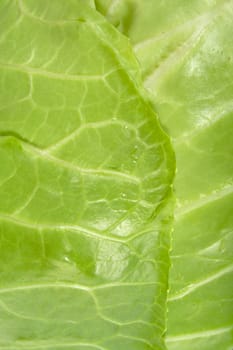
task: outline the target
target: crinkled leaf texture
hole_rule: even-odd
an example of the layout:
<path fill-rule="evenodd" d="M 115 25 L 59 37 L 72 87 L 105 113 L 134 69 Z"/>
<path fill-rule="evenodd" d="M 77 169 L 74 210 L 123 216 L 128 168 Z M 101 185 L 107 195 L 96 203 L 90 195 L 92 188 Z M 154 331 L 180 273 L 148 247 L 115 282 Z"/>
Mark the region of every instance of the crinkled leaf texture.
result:
<path fill-rule="evenodd" d="M 233 69 L 233 1 L 215 1 L 191 0 L 143 1 L 137 0 L 116 2 L 96 0 L 97 8 L 101 11 L 132 40 L 135 52 L 141 64 L 144 77 L 144 84 L 151 92 L 151 96 L 162 122 L 173 139 L 177 160 L 177 175 L 175 185 L 177 200 L 177 207 L 173 243 L 168 322 L 168 330 L 167 345 L 170 350 L 232 350 L 233 346 L 233 214 L 233 140 L 232 136 L 233 124 L 233 87 L 232 83 Z"/>
<path fill-rule="evenodd" d="M 138 66 L 127 40 L 100 15 L 83 1 L 49 0 L 2 0 L 0 4 L 0 68 L 1 72 L 0 151 L 0 234 L 1 238 L 0 271 L 0 348 L 15 350 L 23 349 L 82 350 L 135 350 L 164 349 L 163 340 L 168 267 L 169 233 L 172 213 L 171 186 L 174 170 L 174 157 L 168 138 L 162 130 L 140 84 Z"/>

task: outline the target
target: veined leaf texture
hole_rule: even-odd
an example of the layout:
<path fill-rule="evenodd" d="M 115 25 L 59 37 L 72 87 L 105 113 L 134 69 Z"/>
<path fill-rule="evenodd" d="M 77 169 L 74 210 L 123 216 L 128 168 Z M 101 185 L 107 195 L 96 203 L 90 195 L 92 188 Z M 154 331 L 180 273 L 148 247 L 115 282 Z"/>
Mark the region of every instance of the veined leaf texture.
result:
<path fill-rule="evenodd" d="M 233 211 L 233 140 L 232 136 L 233 124 L 233 88 L 232 84 L 233 64 L 233 26 L 232 22 L 233 2 L 220 0 L 216 1 L 183 0 L 149 1 L 102 1 L 96 0 L 96 6 L 107 18 L 130 38 L 143 72 L 144 85 L 150 92 L 152 101 L 161 121 L 171 137 L 174 146 L 177 162 L 177 173 L 174 186 L 177 200 L 171 257 L 172 263 L 169 284 L 167 346 L 169 350 L 232 350 L 233 346 Z"/>
<path fill-rule="evenodd" d="M 93 2 L 57 0 L 52 1 L 2 0 L 0 4 L 0 68 L 1 72 L 0 153 L 0 234 L 1 238 L 0 273 L 0 348 L 12 350 L 26 349 L 79 350 L 131 350 L 164 349 L 164 336 L 166 312 L 166 300 L 170 237 L 173 204 L 171 189 L 174 171 L 174 157 L 169 138 L 162 130 L 141 83 L 140 69 L 127 39 L 94 9 Z"/>

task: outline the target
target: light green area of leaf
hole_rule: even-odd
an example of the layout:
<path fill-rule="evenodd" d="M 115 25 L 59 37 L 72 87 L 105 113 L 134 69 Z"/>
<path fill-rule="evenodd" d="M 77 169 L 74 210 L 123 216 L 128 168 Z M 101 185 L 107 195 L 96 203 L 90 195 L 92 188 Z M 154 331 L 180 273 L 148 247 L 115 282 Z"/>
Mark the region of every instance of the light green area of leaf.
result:
<path fill-rule="evenodd" d="M 172 137 L 176 153 L 178 170 L 175 185 L 177 200 L 177 205 L 173 244 L 168 321 L 168 333 L 167 344 L 169 350 L 231 350 L 233 345 L 233 255 L 232 251 L 233 237 L 233 156 L 233 87 L 232 83 L 233 69 L 233 1 L 149 1 L 113 1 L 104 9 L 104 14 L 119 28 L 130 37 L 144 74 L 144 84 L 150 90 L 152 99 L 164 126 Z M 108 3 L 96 0 L 97 3 Z"/>
<path fill-rule="evenodd" d="M 140 84 L 139 69 L 127 39 L 122 36 L 103 18 L 82 1 L 2 0 L 0 4 L 0 68 L 1 72 L 0 115 L 0 234 L 1 238 L 0 271 L 0 348 L 11 350 L 43 349 L 78 350 L 137 350 L 164 349 L 163 342 L 168 265 L 169 235 L 172 213 L 171 186 L 174 170 L 174 158 L 169 139 L 162 130 Z"/>

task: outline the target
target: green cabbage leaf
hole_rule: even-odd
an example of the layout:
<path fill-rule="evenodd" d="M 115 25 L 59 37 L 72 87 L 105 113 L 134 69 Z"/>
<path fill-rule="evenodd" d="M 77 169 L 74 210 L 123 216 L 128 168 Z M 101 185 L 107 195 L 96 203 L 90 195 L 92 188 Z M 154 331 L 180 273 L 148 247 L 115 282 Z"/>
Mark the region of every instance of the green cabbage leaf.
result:
<path fill-rule="evenodd" d="M 143 72 L 144 85 L 149 89 L 154 106 L 165 128 L 172 137 L 177 160 L 177 174 L 175 184 L 175 190 L 177 201 L 173 239 L 172 262 L 168 308 L 168 320 L 167 345 L 169 350 L 231 350 L 233 346 L 233 188 L 233 83 L 232 79 L 233 73 L 233 1 L 214 1 L 186 0 L 149 1 L 131 0 L 125 1 L 106 1 L 96 0 L 96 6 L 107 18 L 130 38 Z"/>
<path fill-rule="evenodd" d="M 140 81 L 140 70 L 127 39 L 90 6 L 94 4 L 90 1 L 44 0 L 1 0 L 0 5 L 0 106 L 0 281 L 0 348 L 8 350 L 47 349 L 58 350 L 135 350 L 164 349 L 165 314 L 172 206 L 171 186 L 174 172 L 174 157 L 169 138 L 162 130 Z"/>

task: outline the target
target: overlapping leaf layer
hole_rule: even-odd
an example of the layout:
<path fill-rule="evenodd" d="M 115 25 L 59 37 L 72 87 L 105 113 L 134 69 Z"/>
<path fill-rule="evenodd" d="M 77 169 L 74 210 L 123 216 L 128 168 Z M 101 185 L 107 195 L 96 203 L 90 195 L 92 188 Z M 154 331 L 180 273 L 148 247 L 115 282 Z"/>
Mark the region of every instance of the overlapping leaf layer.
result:
<path fill-rule="evenodd" d="M 174 165 L 174 158 L 168 138 L 162 130 L 140 84 L 140 72 L 128 41 L 85 1 L 41 0 L 34 2 L 27 0 L 3 0 L 0 4 L 0 68 L 1 72 L 0 117 L 0 198 L 0 235 L 1 239 L 0 274 L 0 348 L 16 350 L 23 349 L 131 350 L 164 349 L 163 341 L 168 265 L 169 233 L 172 214 L 171 187 Z"/>
<path fill-rule="evenodd" d="M 136 55 L 140 61 L 144 77 L 144 85 L 150 90 L 152 100 L 165 127 L 172 137 L 177 159 L 177 174 L 175 184 L 177 204 L 173 237 L 172 266 L 170 278 L 170 289 L 167 345 L 170 350 L 231 350 L 233 345 L 233 310 L 232 306 L 233 276 L 233 256 L 232 252 L 233 232 L 233 217 L 232 213 L 233 203 L 233 140 L 232 136 L 233 124 L 233 87 L 232 83 L 233 67 L 233 26 L 232 22 L 233 10 L 233 2 L 220 0 L 216 1 L 201 1 L 197 0 L 187 1 L 142 1 L 138 0 L 113 2 L 96 0 L 97 8 L 122 31 L 131 38 Z"/>

